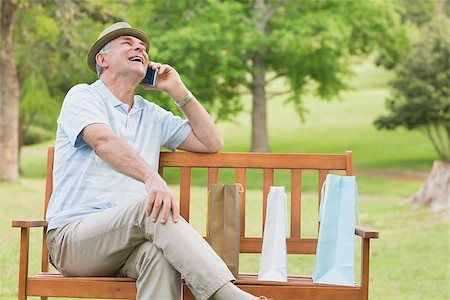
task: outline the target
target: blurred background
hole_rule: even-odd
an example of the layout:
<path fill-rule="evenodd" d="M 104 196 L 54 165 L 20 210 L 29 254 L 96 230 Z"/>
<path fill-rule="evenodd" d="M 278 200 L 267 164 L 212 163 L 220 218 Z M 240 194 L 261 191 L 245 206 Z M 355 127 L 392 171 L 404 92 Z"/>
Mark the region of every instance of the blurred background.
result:
<path fill-rule="evenodd" d="M 149 59 L 174 66 L 186 84 L 217 121 L 225 139 L 225 152 L 342 153 L 352 149 L 360 194 L 360 224 L 380 230 L 380 239 L 372 243 L 370 299 L 450 299 L 449 229 L 450 141 L 450 41 L 449 22 L 450 8 L 448 0 L 102 0 L 0 0 L 0 233 L 4 242 L 0 250 L 0 299 L 17 299 L 19 232 L 10 227 L 11 220 L 42 218 L 45 178 L 46 148 L 54 143 L 57 117 L 65 94 L 74 84 L 94 82 L 98 77 L 86 66 L 87 53 L 101 31 L 114 22 L 125 21 L 147 33 L 151 37 Z M 165 94 L 139 89 L 136 93 L 180 115 L 174 102 Z M 293 257 L 288 268 L 291 273 L 311 274 L 313 260 Z M 244 258 L 244 271 L 258 272 L 257 258 Z M 318 188 L 316 180 L 311 178 L 303 187 L 306 197 Z M 31 270 L 38 270 L 39 243 L 35 238 L 35 261 L 31 263 Z M 168 181 L 176 191 L 176 176 L 169 175 Z M 205 198 L 205 193 L 193 188 L 194 197 Z M 248 186 L 256 191 L 259 184 L 250 182 Z M 204 211 L 204 205 L 200 201 L 198 211 Z M 311 209 L 313 224 L 316 211 Z M 192 180 L 200 185 L 201 178 Z"/>

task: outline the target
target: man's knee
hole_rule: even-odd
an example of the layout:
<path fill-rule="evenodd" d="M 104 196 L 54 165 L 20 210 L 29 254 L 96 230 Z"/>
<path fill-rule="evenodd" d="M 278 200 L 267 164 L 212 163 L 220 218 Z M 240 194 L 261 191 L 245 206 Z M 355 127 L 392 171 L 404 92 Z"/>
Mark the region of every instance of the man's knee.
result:
<path fill-rule="evenodd" d="M 160 274 L 168 272 L 176 272 L 172 266 L 167 260 L 162 251 L 153 244 L 149 242 L 145 242 L 140 248 L 138 253 L 137 266 L 141 272 L 145 270 L 156 274 Z"/>

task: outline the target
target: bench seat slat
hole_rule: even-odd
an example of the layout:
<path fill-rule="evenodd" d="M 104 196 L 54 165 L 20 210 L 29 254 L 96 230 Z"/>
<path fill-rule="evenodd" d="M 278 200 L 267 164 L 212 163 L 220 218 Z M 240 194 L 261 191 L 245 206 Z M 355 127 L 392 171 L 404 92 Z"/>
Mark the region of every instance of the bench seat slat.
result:
<path fill-rule="evenodd" d="M 311 276 L 295 275 L 288 275 L 288 282 L 280 282 L 258 281 L 257 278 L 257 274 L 240 274 L 235 283 L 238 287 L 254 295 L 264 295 L 270 298 L 280 300 L 305 299 L 312 300 L 326 299 L 341 300 L 354 300 L 361 299 L 361 287 L 357 285 L 353 286 L 343 286 L 319 284 L 313 284 Z M 183 285 L 183 299 L 188 300 L 195 300 L 186 285 Z"/>
<path fill-rule="evenodd" d="M 53 275 L 49 276 L 43 276 L 41 273 L 41 276 L 29 277 L 27 281 L 27 295 L 32 296 L 63 297 L 93 298 L 112 299 L 135 299 L 136 295 L 136 285 L 135 280 L 130 279 L 126 280 L 122 278 L 110 277 L 83 277 L 79 278 L 58 276 Z"/>
<path fill-rule="evenodd" d="M 320 286 L 343 287 L 347 289 L 351 289 L 360 288 L 357 285 L 353 286 L 345 286 L 318 284 L 314 284 L 311 276 L 303 275 L 288 275 L 288 282 L 263 281 L 258 281 L 258 274 L 246 273 L 241 273 L 236 279 L 236 284 L 260 284 L 272 286 L 286 286 L 293 285 L 295 286 L 299 284 L 308 285 L 313 285 L 317 287 Z"/>
<path fill-rule="evenodd" d="M 136 280 L 132 278 L 126 277 L 72 277 L 64 277 L 61 273 L 57 272 L 41 272 L 36 275 L 32 277 L 28 277 L 31 279 L 37 279 L 35 280 L 42 279 L 62 280 L 67 281 L 97 281 L 118 282 L 135 282 Z"/>

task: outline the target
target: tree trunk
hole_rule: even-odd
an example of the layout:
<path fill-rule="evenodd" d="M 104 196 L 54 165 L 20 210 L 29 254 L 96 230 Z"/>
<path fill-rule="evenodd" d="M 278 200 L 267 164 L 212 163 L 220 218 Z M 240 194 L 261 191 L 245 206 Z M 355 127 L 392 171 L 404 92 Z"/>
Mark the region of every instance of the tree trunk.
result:
<path fill-rule="evenodd" d="M 441 15 L 445 13 L 445 5 L 447 0 L 441 0 L 437 1 L 435 9 L 436 15 Z"/>
<path fill-rule="evenodd" d="M 18 133 L 19 105 L 20 98 L 18 76 L 13 51 L 13 18 L 18 5 L 9 0 L 2 0 L 0 16 L 0 29 L 1 33 L 0 56 L 0 181 L 18 181 L 19 169 L 18 144 L 19 140 Z"/>
<path fill-rule="evenodd" d="M 261 59 L 257 55 L 253 59 L 253 63 L 254 71 L 252 87 L 253 104 L 252 115 L 252 139 L 251 152 L 269 152 L 269 148 L 267 126 L 266 104 L 265 91 L 265 86 L 264 65 Z"/>
<path fill-rule="evenodd" d="M 433 165 L 432 170 L 421 189 L 411 198 L 411 202 L 414 206 L 425 205 L 429 206 L 431 211 L 437 214 L 444 219 L 450 219 L 450 164 L 440 161 L 435 161 Z"/>
<path fill-rule="evenodd" d="M 251 152 L 270 152 L 269 147 L 267 127 L 266 104 L 265 81 L 265 72 L 264 63 L 262 57 L 265 51 L 264 45 L 253 55 L 253 67 L 254 71 L 252 77 L 252 95 L 253 99 L 252 118 L 252 137 Z M 253 7 L 253 17 L 255 28 L 263 35 L 267 35 L 266 28 L 267 23 L 273 13 L 272 7 L 266 5 L 265 0 L 254 0 Z"/>

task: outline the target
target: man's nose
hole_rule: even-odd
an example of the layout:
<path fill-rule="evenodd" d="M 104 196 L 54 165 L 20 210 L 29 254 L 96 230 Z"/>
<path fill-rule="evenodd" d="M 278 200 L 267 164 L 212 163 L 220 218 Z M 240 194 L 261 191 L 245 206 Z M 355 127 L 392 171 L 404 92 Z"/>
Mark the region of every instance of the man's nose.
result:
<path fill-rule="evenodd" d="M 135 50 L 145 51 L 145 46 L 139 43 L 136 43 L 135 46 Z"/>

